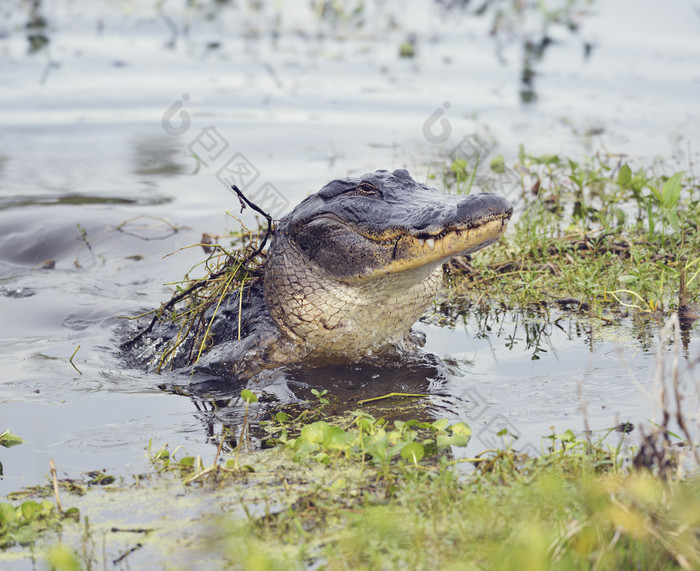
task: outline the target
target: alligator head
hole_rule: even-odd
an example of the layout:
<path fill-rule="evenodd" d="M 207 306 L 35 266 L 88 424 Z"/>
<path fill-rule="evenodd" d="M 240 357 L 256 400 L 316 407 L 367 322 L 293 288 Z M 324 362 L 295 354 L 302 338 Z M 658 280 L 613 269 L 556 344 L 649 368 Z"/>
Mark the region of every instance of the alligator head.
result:
<path fill-rule="evenodd" d="M 493 194 L 450 196 L 413 180 L 406 170 L 386 171 L 380 170 L 360 177 L 335 180 L 305 200 L 280 221 L 271 245 L 265 272 L 265 298 L 274 321 L 286 337 L 305 346 L 312 355 L 366 356 L 389 345 L 398 346 L 406 339 L 411 326 L 420 316 L 439 290 L 442 276 L 442 264 L 451 257 L 473 252 L 496 241 L 503 233 L 513 209 L 505 199 Z"/>

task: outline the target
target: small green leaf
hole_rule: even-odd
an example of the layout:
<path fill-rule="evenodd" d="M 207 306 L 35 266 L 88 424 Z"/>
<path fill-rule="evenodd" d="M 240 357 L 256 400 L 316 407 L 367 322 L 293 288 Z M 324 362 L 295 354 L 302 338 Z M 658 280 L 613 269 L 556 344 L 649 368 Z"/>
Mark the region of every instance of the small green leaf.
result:
<path fill-rule="evenodd" d="M 470 426 L 463 422 L 458 422 L 452 426 L 451 429 L 454 434 L 458 434 L 464 436 L 471 436 L 472 430 Z"/>
<path fill-rule="evenodd" d="M 154 455 L 153 460 L 156 461 L 164 461 L 168 460 L 170 456 L 166 446 L 164 446 Z"/>
<path fill-rule="evenodd" d="M 455 159 L 450 167 L 451 171 L 458 174 L 466 172 L 467 163 L 466 159 Z"/>
<path fill-rule="evenodd" d="M 434 422 L 433 422 L 432 426 L 439 431 L 443 431 L 449 424 L 449 421 L 446 419 L 440 419 Z"/>
<path fill-rule="evenodd" d="M 560 159 L 558 155 L 543 155 L 540 157 L 531 157 L 535 164 L 556 165 L 560 164 Z"/>
<path fill-rule="evenodd" d="M 627 274 L 629 275 L 623 275 L 618 278 L 618 282 L 623 285 L 632 283 L 637 281 L 638 280 L 638 276 Z"/>
<path fill-rule="evenodd" d="M 676 206 L 679 200 L 681 191 L 681 180 L 683 173 L 679 172 L 667 179 L 663 186 L 661 194 L 661 203 L 664 208 L 668 209 Z"/>
<path fill-rule="evenodd" d="M 345 450 L 349 448 L 352 437 L 339 427 L 330 426 L 326 432 L 323 439 L 323 446 L 328 449 Z"/>
<path fill-rule="evenodd" d="M 401 454 L 402 458 L 412 463 L 417 464 L 424 456 L 424 448 L 422 444 L 415 442 L 408 442 L 401 450 Z"/>
<path fill-rule="evenodd" d="M 247 403 L 254 403 L 258 401 L 258 397 L 251 391 L 247 389 L 243 389 L 240 394 L 241 398 Z"/>
<path fill-rule="evenodd" d="M 573 432 L 569 429 L 564 432 L 564 433 L 557 435 L 558 439 L 559 439 L 564 442 L 572 442 L 576 440 L 576 438 Z"/>
<path fill-rule="evenodd" d="M 331 425 L 324 421 L 317 421 L 315 422 L 304 426 L 301 431 L 301 438 L 309 442 L 318 444 L 323 443 L 325 437 Z"/>
<path fill-rule="evenodd" d="M 5 432 L 0 433 L 0 445 L 8 448 L 24 443 L 23 439 L 13 434 L 8 430 L 3 431 Z"/>
<path fill-rule="evenodd" d="M 0 503 L 0 523 L 5 525 L 15 520 L 17 516 L 17 510 L 12 504 L 8 503 Z"/>
<path fill-rule="evenodd" d="M 620 187 L 624 189 L 628 187 L 632 178 L 632 173 L 631 169 L 627 163 L 621 166 L 618 173 L 617 182 Z"/>
<path fill-rule="evenodd" d="M 500 154 L 491 160 L 490 165 L 491 170 L 499 174 L 505 173 L 506 168 L 504 156 Z"/>
<path fill-rule="evenodd" d="M 77 555 L 64 544 L 57 544 L 50 549 L 48 553 L 47 561 L 51 569 L 55 569 L 58 571 L 79 571 L 82 567 Z"/>
<path fill-rule="evenodd" d="M 35 542 L 37 537 L 37 531 L 35 526 L 29 525 L 23 525 L 12 533 L 12 539 L 17 543 L 24 546 L 29 545 Z"/>
<path fill-rule="evenodd" d="M 319 448 L 318 444 L 301 437 L 296 439 L 295 438 L 293 448 L 296 452 L 294 459 L 297 460 L 300 458 L 307 457 L 310 453 L 318 450 Z"/>
<path fill-rule="evenodd" d="M 399 57 L 404 58 L 413 58 L 416 52 L 415 49 L 415 45 L 409 41 L 404 41 L 400 46 L 399 53 Z"/>
<path fill-rule="evenodd" d="M 37 514 L 41 513 L 42 509 L 41 505 L 35 501 L 31 500 L 27 500 L 21 504 L 20 509 L 21 514 L 24 519 L 28 521 L 32 521 L 36 516 Z"/>
<path fill-rule="evenodd" d="M 439 434 L 436 439 L 436 443 L 439 449 L 444 449 L 450 447 L 452 444 L 452 437 L 445 434 Z"/>

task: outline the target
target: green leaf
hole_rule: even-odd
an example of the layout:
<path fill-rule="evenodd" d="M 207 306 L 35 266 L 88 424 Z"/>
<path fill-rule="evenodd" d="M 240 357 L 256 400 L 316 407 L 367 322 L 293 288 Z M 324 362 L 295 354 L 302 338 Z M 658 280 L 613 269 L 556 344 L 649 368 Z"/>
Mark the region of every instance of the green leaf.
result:
<path fill-rule="evenodd" d="M 389 437 L 385 430 L 382 429 L 368 439 L 365 443 L 364 451 L 369 454 L 374 458 L 382 462 L 386 461 L 388 459 L 387 455 L 387 451 L 389 447 Z"/>
<path fill-rule="evenodd" d="M 319 445 L 299 436 L 294 442 L 293 448 L 296 452 L 294 458 L 295 462 L 302 458 L 307 457 L 313 452 L 317 451 L 319 449 Z"/>
<path fill-rule="evenodd" d="M 7 448 L 18 445 L 22 444 L 24 442 L 22 438 L 13 434 L 8 430 L 3 431 L 5 432 L 0 433 L 0 445 L 1 445 Z"/>
<path fill-rule="evenodd" d="M 164 446 L 154 455 L 153 460 L 156 461 L 164 461 L 168 460 L 170 456 L 169 453 L 168 449 Z"/>
<path fill-rule="evenodd" d="M 42 510 L 42 506 L 35 501 L 31 500 L 27 500 L 21 504 L 20 509 L 23 518 L 28 521 L 32 521 Z"/>
<path fill-rule="evenodd" d="M 287 414 L 283 412 L 277 412 L 275 415 L 275 420 L 280 423 L 287 423 L 290 421 L 291 417 Z"/>
<path fill-rule="evenodd" d="M 359 417 L 355 420 L 356 426 L 357 424 L 359 430 L 364 433 L 369 434 L 373 432 L 374 424 L 374 420 L 370 420 L 369 418 L 362 416 L 364 417 Z"/>
<path fill-rule="evenodd" d="M 23 525 L 13 532 L 12 537 L 18 544 L 26 546 L 35 542 L 37 537 L 37 531 L 35 526 L 29 525 Z"/>
<path fill-rule="evenodd" d="M 439 449 L 443 449 L 448 448 L 452 445 L 452 437 L 446 434 L 439 434 L 436 439 L 436 443 Z"/>
<path fill-rule="evenodd" d="M 683 173 L 679 172 L 671 176 L 664 184 L 661 193 L 661 203 L 664 208 L 668 209 L 676 206 L 680 198 L 681 188 L 681 180 Z"/>
<path fill-rule="evenodd" d="M 540 157 L 531 157 L 531 158 L 535 164 L 556 165 L 560 164 L 560 159 L 558 155 L 543 155 Z"/>
<path fill-rule="evenodd" d="M 638 276 L 632 275 L 626 274 L 628 275 L 623 275 L 618 278 L 619 283 L 624 285 L 632 283 L 637 281 L 638 280 Z"/>
<path fill-rule="evenodd" d="M 472 435 L 472 430 L 470 426 L 463 422 L 458 422 L 451 427 L 453 434 L 457 434 L 468 437 Z"/>
<path fill-rule="evenodd" d="M 452 172 L 458 174 L 466 172 L 467 163 L 466 159 L 455 159 L 450 167 Z"/>
<path fill-rule="evenodd" d="M 57 571 L 79 571 L 82 567 L 77 555 L 73 551 L 63 544 L 57 544 L 50 549 L 48 554 L 47 561 L 51 569 L 55 569 Z"/>
<path fill-rule="evenodd" d="M 247 389 L 243 389 L 240 394 L 241 398 L 247 403 L 254 403 L 258 401 L 258 399 L 256 395 L 251 391 Z"/>
<path fill-rule="evenodd" d="M 671 207 L 665 211 L 665 217 L 673 229 L 678 230 L 680 226 L 676 210 L 672 207 Z"/>
<path fill-rule="evenodd" d="M 323 446 L 328 449 L 342 450 L 346 450 L 350 447 L 350 443 L 353 437 L 337 426 L 330 426 L 324 435 L 323 440 Z"/>
<path fill-rule="evenodd" d="M 505 160 L 501 153 L 491 160 L 490 165 L 491 170 L 496 173 L 500 174 L 504 173 L 506 169 Z"/>
<path fill-rule="evenodd" d="M 432 426 L 439 431 L 443 431 L 449 424 L 449 421 L 446 419 L 440 419 L 432 423 Z"/>
<path fill-rule="evenodd" d="M 17 510 L 12 504 L 8 503 L 0 503 L 0 524 L 5 525 L 15 520 L 17 516 Z"/>
<path fill-rule="evenodd" d="M 415 442 L 408 442 L 401 450 L 401 454 L 402 458 L 412 463 L 417 464 L 424 456 L 424 448 L 422 444 Z"/>
<path fill-rule="evenodd" d="M 627 163 L 621 166 L 618 173 L 617 182 L 620 187 L 624 189 L 628 187 L 632 179 L 632 173 L 631 169 Z"/>
<path fill-rule="evenodd" d="M 569 429 L 562 433 L 558 435 L 557 434 L 557 438 L 564 442 L 572 442 L 576 440 L 576 438 L 573 432 Z"/>
<path fill-rule="evenodd" d="M 309 442 L 319 444 L 323 443 L 325 437 L 329 430 L 330 426 L 326 421 L 317 421 L 313 423 L 304 426 L 301 431 L 301 438 Z"/>

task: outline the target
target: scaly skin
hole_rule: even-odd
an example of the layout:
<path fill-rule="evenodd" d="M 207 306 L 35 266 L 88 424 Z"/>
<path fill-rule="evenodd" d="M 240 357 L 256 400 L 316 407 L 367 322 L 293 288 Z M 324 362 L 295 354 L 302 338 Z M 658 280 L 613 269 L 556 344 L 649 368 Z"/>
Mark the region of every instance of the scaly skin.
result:
<path fill-rule="evenodd" d="M 491 194 L 449 196 L 413 180 L 405 169 L 392 172 L 378 171 L 359 177 L 333 181 L 305 200 L 279 222 L 269 249 L 263 281 L 246 287 L 241 300 L 237 291 L 225 297 L 214 316 L 211 307 L 203 319 L 211 325 L 212 346 L 195 367 L 205 372 L 247 380 L 265 370 L 296 363 L 312 366 L 357 361 L 372 355 L 395 354 L 414 347 L 410 330 L 442 286 L 442 263 L 454 256 L 471 253 L 497 240 L 503 233 L 513 210 L 504 198 Z M 135 361 L 153 362 L 178 331 L 174 324 L 160 323 L 136 349 Z M 194 341 L 188 338 L 173 352 L 167 368 L 189 367 Z M 239 322 L 243 336 L 238 338 Z"/>
<path fill-rule="evenodd" d="M 378 171 L 359 178 L 334 181 L 305 201 L 281 221 L 275 233 L 265 270 L 265 295 L 271 316 L 284 335 L 304 347 L 307 354 L 315 360 L 344 360 L 360 358 L 403 343 L 413 325 L 438 292 L 442 281 L 442 264 L 453 256 L 472 252 L 493 242 L 502 235 L 512 211 L 506 200 L 494 195 L 448 196 L 414 181 L 405 170 L 392 172 Z"/>

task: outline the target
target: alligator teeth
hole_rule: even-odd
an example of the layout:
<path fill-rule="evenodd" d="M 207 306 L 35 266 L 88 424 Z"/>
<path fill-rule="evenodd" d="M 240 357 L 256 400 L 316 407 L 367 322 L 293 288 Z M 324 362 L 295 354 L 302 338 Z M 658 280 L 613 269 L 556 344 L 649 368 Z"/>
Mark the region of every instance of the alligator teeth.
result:
<path fill-rule="evenodd" d="M 428 238 L 430 239 L 426 239 L 425 241 L 430 249 L 433 250 L 435 246 L 435 239 L 433 238 Z"/>
<path fill-rule="evenodd" d="M 423 239 L 417 238 L 417 241 L 418 243 L 421 247 L 425 245 L 425 240 Z"/>

